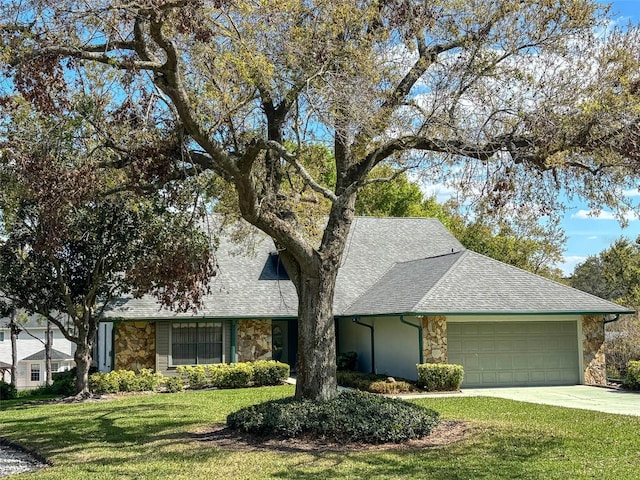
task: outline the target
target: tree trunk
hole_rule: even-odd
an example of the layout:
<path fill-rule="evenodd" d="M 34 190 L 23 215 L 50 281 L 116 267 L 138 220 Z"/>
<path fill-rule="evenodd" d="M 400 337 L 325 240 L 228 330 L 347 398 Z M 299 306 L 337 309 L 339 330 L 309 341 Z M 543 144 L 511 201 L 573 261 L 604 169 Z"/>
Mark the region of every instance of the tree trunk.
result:
<path fill-rule="evenodd" d="M 321 271 L 319 277 L 313 277 L 303 274 L 298 291 L 299 302 L 298 313 L 298 346 L 296 396 L 297 399 L 328 400 L 337 395 L 336 367 L 336 349 L 335 326 L 333 314 L 333 300 L 338 267 L 329 266 Z"/>
<path fill-rule="evenodd" d="M 46 385 L 52 385 L 53 382 L 52 377 L 52 365 L 51 352 L 53 340 L 53 333 L 51 325 L 51 321 L 47 320 L 47 325 L 45 343 L 44 347 L 45 351 L 45 359 L 46 381 Z"/>
<path fill-rule="evenodd" d="M 17 337 L 21 330 L 19 328 L 16 322 L 17 313 L 15 309 L 11 312 L 10 329 L 11 344 L 12 354 L 11 377 L 11 385 L 15 388 L 17 385 L 17 365 L 18 361 L 17 342 Z"/>
<path fill-rule="evenodd" d="M 90 395 L 88 383 L 88 379 L 91 362 L 91 346 L 85 342 L 79 342 L 76 347 L 74 358 L 77 370 L 76 381 L 76 395 L 82 397 L 87 397 Z"/>

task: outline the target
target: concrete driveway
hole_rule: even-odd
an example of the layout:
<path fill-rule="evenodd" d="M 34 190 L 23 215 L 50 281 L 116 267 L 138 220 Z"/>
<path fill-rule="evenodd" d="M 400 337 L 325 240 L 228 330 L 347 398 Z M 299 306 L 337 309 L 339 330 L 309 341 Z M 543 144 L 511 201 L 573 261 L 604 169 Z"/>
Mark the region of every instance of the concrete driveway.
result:
<path fill-rule="evenodd" d="M 597 387 L 581 385 L 573 386 L 527 387 L 493 388 L 463 389 L 461 393 L 449 394 L 436 394 L 424 396 L 440 397 L 444 395 L 451 396 L 488 396 L 526 402 L 581 409 L 598 411 L 607 413 L 640 416 L 640 393 Z"/>

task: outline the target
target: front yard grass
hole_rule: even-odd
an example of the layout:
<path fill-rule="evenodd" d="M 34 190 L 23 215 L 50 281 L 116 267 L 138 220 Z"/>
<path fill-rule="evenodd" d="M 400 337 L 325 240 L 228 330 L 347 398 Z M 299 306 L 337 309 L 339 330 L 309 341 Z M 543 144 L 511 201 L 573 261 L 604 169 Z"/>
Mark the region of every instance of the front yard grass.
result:
<path fill-rule="evenodd" d="M 420 399 L 415 402 L 440 411 L 443 420 L 458 419 L 468 422 L 474 431 L 464 441 L 444 447 L 419 450 L 398 449 L 364 452 L 233 451 L 221 449 L 198 439 L 197 433 L 210 426 L 224 423 L 227 414 L 247 405 L 294 394 L 292 386 L 249 389 L 124 396 L 115 400 L 77 404 L 34 405 L 0 402 L 0 436 L 35 451 L 52 462 L 53 466 L 37 472 L 10 477 L 30 479 L 208 479 L 220 478 L 253 479 L 413 478 L 418 479 L 486 479 L 507 478 L 530 479 L 634 479 L 640 476 L 640 417 L 630 417 L 478 397 Z"/>

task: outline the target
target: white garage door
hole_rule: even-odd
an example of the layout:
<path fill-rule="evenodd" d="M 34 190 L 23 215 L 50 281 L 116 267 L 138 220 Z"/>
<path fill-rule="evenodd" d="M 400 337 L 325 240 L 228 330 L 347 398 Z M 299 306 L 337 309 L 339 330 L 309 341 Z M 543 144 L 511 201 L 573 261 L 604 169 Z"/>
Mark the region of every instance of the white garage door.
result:
<path fill-rule="evenodd" d="M 473 322 L 463 323 L 451 322 L 447 324 L 448 344 L 448 363 L 461 364 L 464 368 L 464 387 L 546 385 L 570 385 L 579 383 L 578 343 L 576 322 Z"/>

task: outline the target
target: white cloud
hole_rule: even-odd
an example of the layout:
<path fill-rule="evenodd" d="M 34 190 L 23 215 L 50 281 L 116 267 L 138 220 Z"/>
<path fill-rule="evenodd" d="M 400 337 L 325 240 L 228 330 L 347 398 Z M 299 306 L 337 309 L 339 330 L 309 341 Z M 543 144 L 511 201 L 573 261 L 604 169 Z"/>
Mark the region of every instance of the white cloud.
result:
<path fill-rule="evenodd" d="M 427 197 L 435 196 L 438 203 L 443 203 L 450 199 L 454 197 L 457 193 L 456 189 L 450 186 L 440 183 L 436 184 L 422 185 L 422 190 Z"/>
<path fill-rule="evenodd" d="M 590 236 L 586 239 L 589 240 L 596 240 L 600 237 L 596 236 Z"/>
<path fill-rule="evenodd" d="M 571 218 L 575 219 L 596 220 L 618 220 L 618 219 L 613 212 L 603 210 L 598 212 L 591 210 L 585 210 L 581 209 L 571 215 Z M 633 212 L 627 212 L 623 217 L 628 221 L 638 220 L 638 215 Z"/>
<path fill-rule="evenodd" d="M 567 277 L 571 275 L 575 269 L 577 265 L 585 261 L 588 258 L 584 256 L 564 256 L 563 261 L 556 265 L 563 271 L 563 276 Z"/>

